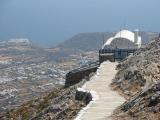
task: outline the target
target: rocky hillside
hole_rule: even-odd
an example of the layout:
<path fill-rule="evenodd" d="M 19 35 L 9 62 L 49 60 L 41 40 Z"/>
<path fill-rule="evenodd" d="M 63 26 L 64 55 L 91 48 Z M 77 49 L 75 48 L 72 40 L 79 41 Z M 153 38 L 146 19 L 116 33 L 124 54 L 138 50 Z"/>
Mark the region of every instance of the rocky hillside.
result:
<path fill-rule="evenodd" d="M 103 40 L 108 38 L 112 36 L 114 34 L 112 33 L 82 33 L 78 34 L 67 40 L 63 43 L 58 46 L 59 47 L 73 49 L 86 51 L 95 50 L 99 50 L 103 44 Z"/>
<path fill-rule="evenodd" d="M 81 108 L 87 105 L 89 101 L 87 100 L 92 96 L 88 93 L 84 93 L 84 95 L 81 94 L 81 101 L 80 101 L 76 99 L 76 95 L 77 87 L 81 87 L 85 81 L 89 79 L 89 77 L 85 79 L 84 79 L 79 83 L 73 86 L 66 88 L 59 88 L 53 89 L 53 91 L 42 97 L 30 101 L 23 104 L 17 108 L 15 109 L 13 109 L 4 114 L 0 114 L 0 119 L 3 120 L 29 120 L 27 119 L 34 120 L 70 120 L 74 119 L 77 114 L 80 110 Z"/>
<path fill-rule="evenodd" d="M 123 104 L 120 108 L 115 111 L 115 114 L 114 119 L 117 120 L 121 120 L 122 118 L 128 120 L 159 120 L 160 116 L 160 64 L 160 38 L 155 38 L 151 43 L 144 48 L 139 49 L 133 56 L 130 56 L 118 65 L 117 68 L 119 71 L 116 76 L 111 85 L 114 90 L 118 90 L 122 95 L 128 99 L 128 101 Z"/>

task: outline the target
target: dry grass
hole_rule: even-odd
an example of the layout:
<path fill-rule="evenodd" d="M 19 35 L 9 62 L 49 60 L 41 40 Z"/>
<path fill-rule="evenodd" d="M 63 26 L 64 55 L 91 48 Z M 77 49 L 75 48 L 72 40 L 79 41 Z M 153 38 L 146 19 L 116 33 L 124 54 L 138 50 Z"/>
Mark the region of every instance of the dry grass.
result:
<path fill-rule="evenodd" d="M 52 90 L 54 91 L 50 93 L 46 96 L 40 99 L 33 100 L 26 103 L 22 105 L 18 108 L 14 110 L 14 109 L 9 111 L 6 115 L 7 120 L 8 119 L 12 119 L 15 120 L 20 118 L 20 119 L 24 120 L 28 120 L 30 118 L 34 116 L 41 111 L 49 106 L 52 103 L 50 103 L 52 99 L 53 99 L 59 95 L 60 93 L 60 89 L 54 89 L 56 90 Z"/>

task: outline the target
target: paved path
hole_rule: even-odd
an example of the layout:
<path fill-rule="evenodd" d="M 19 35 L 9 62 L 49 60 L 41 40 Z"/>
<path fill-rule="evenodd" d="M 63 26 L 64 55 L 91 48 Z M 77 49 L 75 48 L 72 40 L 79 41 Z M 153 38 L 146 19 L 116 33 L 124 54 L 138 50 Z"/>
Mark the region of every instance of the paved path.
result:
<path fill-rule="evenodd" d="M 91 78 L 91 80 L 86 83 L 82 88 L 87 91 L 91 91 L 94 97 L 94 99 L 87 107 L 80 111 L 76 119 L 74 120 L 110 120 L 109 116 L 112 115 L 114 109 L 122 104 L 125 100 L 124 98 L 120 96 L 117 92 L 111 90 L 109 86 L 117 71 L 115 70 L 116 64 L 117 63 L 105 62 L 103 63 L 102 63 L 95 76 Z"/>

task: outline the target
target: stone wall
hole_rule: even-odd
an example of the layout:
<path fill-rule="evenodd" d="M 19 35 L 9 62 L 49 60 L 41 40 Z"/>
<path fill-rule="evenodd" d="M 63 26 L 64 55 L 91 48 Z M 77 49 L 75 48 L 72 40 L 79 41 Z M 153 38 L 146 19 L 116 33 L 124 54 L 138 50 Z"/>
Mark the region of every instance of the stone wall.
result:
<path fill-rule="evenodd" d="M 101 63 L 108 60 L 111 62 L 112 62 L 116 61 L 114 59 L 114 55 L 99 55 L 99 62 Z"/>
<path fill-rule="evenodd" d="M 86 77 L 89 77 L 90 74 L 94 72 L 96 72 L 98 67 L 94 67 L 86 69 L 79 71 L 71 73 L 73 72 L 70 72 L 67 74 L 66 75 L 65 87 L 68 87 L 80 82 L 80 81 Z"/>

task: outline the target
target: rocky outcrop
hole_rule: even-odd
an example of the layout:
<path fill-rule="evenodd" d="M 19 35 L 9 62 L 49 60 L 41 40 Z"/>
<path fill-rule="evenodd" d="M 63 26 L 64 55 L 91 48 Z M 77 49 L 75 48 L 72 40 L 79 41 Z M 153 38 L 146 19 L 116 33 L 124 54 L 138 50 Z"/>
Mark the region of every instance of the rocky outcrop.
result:
<path fill-rule="evenodd" d="M 83 101 L 87 104 L 89 104 L 90 101 L 92 101 L 92 94 L 89 92 L 85 91 L 82 89 L 78 88 L 76 92 L 76 94 L 75 99 L 79 101 Z"/>
<path fill-rule="evenodd" d="M 146 120 L 144 119 L 151 120 L 159 120 L 160 116 L 160 64 L 160 38 L 157 38 L 144 48 L 139 49 L 133 56 L 130 56 L 119 64 L 117 68 L 119 71 L 116 76 L 111 85 L 113 89 L 118 90 L 122 95 L 128 99 L 128 101 L 126 102 L 120 107 L 116 110 L 113 118 L 116 120 Z"/>
<path fill-rule="evenodd" d="M 132 97 L 126 102 L 116 110 L 113 116 L 113 120 L 159 120 L 160 116 L 160 83 L 156 83 L 158 84 L 154 84 L 151 86 L 145 91 L 141 91 L 141 92 L 136 94 L 136 95 Z"/>

